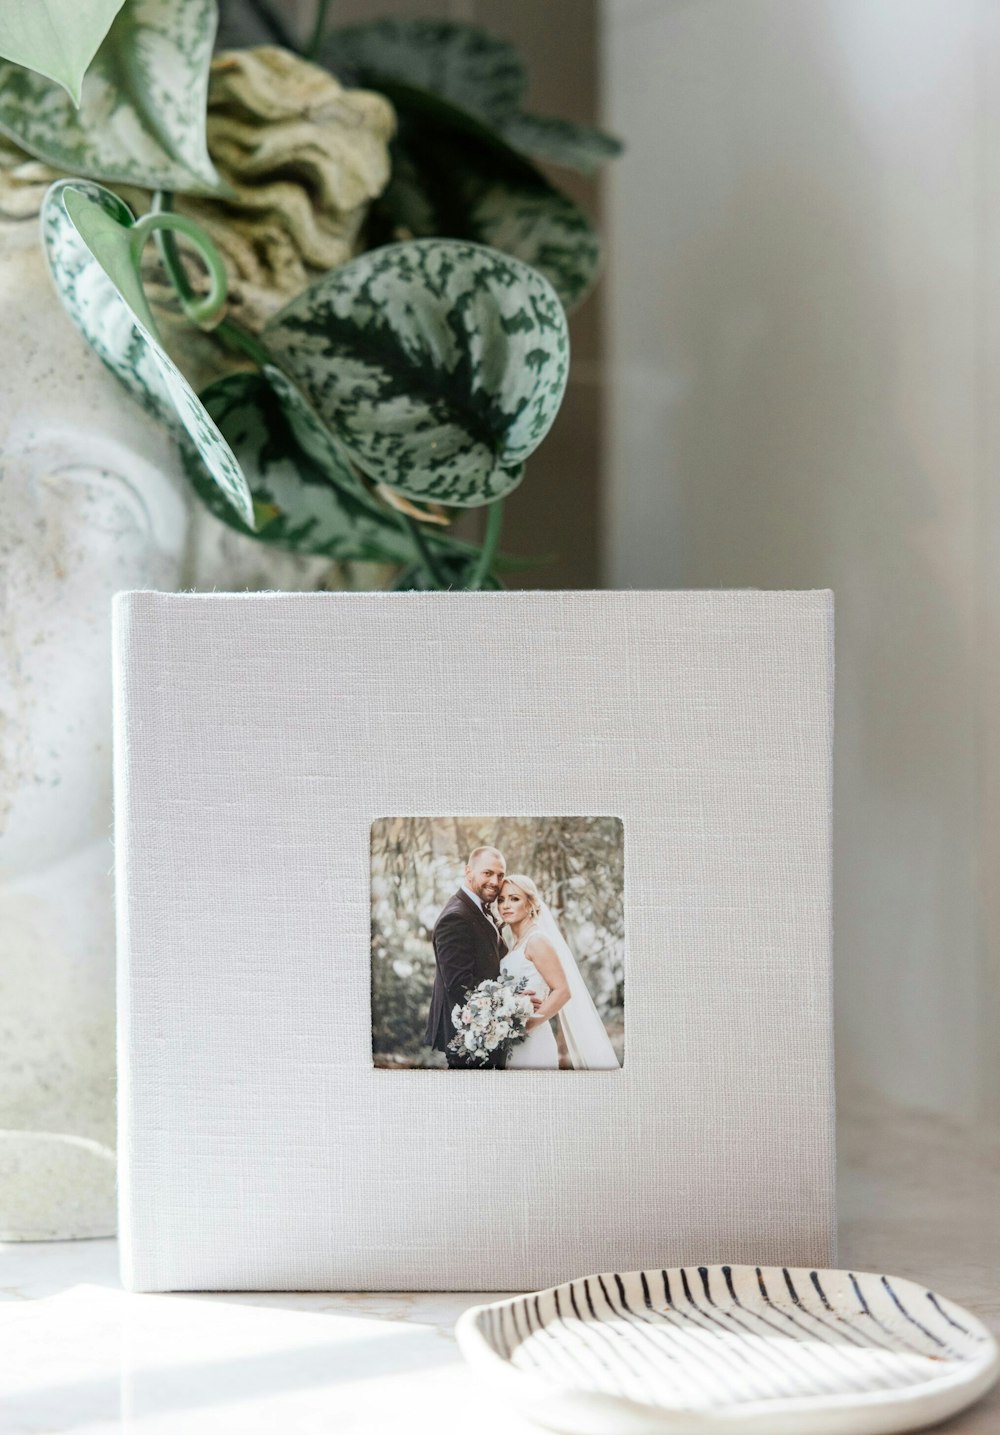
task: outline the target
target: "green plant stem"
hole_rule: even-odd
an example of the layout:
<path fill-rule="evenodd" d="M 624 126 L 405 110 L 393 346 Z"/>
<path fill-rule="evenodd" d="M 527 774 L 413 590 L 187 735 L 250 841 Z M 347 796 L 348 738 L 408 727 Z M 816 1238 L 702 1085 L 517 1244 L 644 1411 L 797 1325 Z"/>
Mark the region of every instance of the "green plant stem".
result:
<path fill-rule="evenodd" d="M 225 318 L 215 326 L 213 333 L 245 354 L 262 368 L 275 363 L 270 354 L 254 335 L 229 318 Z"/>
<path fill-rule="evenodd" d="M 480 590 L 488 579 L 497 553 L 502 528 L 504 499 L 498 499 L 489 507 L 482 549 L 467 585 L 469 590 Z"/>
<path fill-rule="evenodd" d="M 227 301 L 228 280 L 223 259 L 209 237 L 195 221 L 173 212 L 169 206 L 171 196 L 162 193 L 157 195 L 152 210 L 137 220 L 130 233 L 133 261 L 138 272 L 141 252 L 152 234 L 171 282 L 178 294 L 185 313 L 196 325 L 208 325 Z M 196 293 L 186 279 L 173 232 L 182 233 L 192 243 L 206 267 L 210 281 L 209 293 L 203 296 Z"/>
<path fill-rule="evenodd" d="M 158 229 L 154 236 L 157 249 L 171 283 L 183 303 L 195 298 L 196 294 L 189 282 L 181 261 L 177 244 L 173 234 L 168 229 Z M 156 191 L 152 201 L 152 212 L 159 214 L 172 213 L 173 193 L 169 191 Z"/>
<path fill-rule="evenodd" d="M 327 16 L 330 5 L 330 0 L 318 0 L 315 21 L 311 36 L 303 53 L 306 58 L 312 60 L 318 55 L 325 31 Z"/>
<path fill-rule="evenodd" d="M 182 263 L 174 234 L 170 229 L 162 227 L 155 231 L 155 241 L 169 279 L 177 294 L 186 313 L 190 314 L 190 303 L 198 297 L 188 279 Z M 214 334 L 246 354 L 262 367 L 271 362 L 270 355 L 256 337 L 228 318 L 224 318 L 214 327 Z M 159 214 L 171 213 L 169 207 L 172 201 L 172 195 L 166 192 L 159 192 L 154 199 L 154 211 Z"/>
<path fill-rule="evenodd" d="M 398 514 L 404 527 L 411 537 L 418 556 L 419 561 L 426 571 L 435 588 L 442 590 L 449 586 L 432 553 L 419 523 L 406 513 Z"/>

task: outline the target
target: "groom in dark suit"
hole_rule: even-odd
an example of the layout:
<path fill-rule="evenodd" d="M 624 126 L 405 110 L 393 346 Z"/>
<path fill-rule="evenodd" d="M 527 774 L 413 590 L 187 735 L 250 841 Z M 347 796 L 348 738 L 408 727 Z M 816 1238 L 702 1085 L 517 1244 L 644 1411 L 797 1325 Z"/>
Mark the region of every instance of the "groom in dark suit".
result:
<path fill-rule="evenodd" d="M 471 1065 L 460 1055 L 446 1048 L 456 1032 L 450 1015 L 455 1006 L 463 1003 L 468 992 L 482 981 L 497 978 L 507 947 L 501 934 L 499 920 L 488 910 L 499 894 L 506 873 L 506 862 L 502 853 L 492 847 L 479 847 L 469 855 L 463 884 L 444 906 L 433 929 L 432 940 L 436 962 L 436 970 L 425 1040 L 429 1046 L 445 1052 L 449 1068 Z M 489 1061 L 488 1066 L 503 1067 L 506 1053 L 498 1053 Z"/>

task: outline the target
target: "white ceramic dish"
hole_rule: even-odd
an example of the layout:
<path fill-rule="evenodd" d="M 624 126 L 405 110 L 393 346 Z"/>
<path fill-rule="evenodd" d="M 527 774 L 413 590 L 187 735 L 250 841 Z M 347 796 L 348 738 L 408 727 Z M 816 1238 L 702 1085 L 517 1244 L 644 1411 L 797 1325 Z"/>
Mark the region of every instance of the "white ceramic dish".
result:
<path fill-rule="evenodd" d="M 590 1276 L 544 1291 L 472 1308 L 458 1321 L 456 1336 L 465 1357 L 530 1419 L 567 1435 L 792 1435 L 882 1435 L 925 1428 L 972 1404 L 995 1382 L 1000 1366 L 997 1344 L 979 1320 L 953 1303 L 904 1278 L 839 1271 L 717 1265 Z"/>

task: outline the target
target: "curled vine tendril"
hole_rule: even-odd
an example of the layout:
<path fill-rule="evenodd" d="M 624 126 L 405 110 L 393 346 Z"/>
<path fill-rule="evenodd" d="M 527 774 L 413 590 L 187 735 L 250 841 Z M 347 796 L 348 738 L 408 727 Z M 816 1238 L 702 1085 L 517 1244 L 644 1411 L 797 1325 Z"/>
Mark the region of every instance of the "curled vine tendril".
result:
<path fill-rule="evenodd" d="M 149 220 L 146 237 L 151 231 L 168 278 L 186 315 L 200 327 L 211 327 L 219 338 L 246 354 L 261 367 L 271 361 L 267 352 L 254 336 L 226 317 L 212 324 L 227 300 L 228 284 L 224 263 L 214 243 L 196 222 L 178 214 L 171 208 L 173 196 L 167 190 L 155 193 L 152 210 L 134 228 Z M 183 267 L 174 232 L 183 234 L 192 242 L 206 266 L 211 282 L 210 292 L 202 297 L 193 288 Z"/>
<path fill-rule="evenodd" d="M 171 282 L 177 293 L 185 313 L 199 327 L 208 327 L 225 305 L 228 293 L 228 280 L 223 260 L 212 240 L 196 222 L 169 209 L 169 197 L 158 195 L 150 212 L 138 219 L 128 232 L 132 261 L 139 275 L 142 252 L 150 237 L 154 238 Z M 183 234 L 194 247 L 205 266 L 210 282 L 209 292 L 202 296 L 192 289 L 184 272 L 173 236 L 174 231 Z"/>

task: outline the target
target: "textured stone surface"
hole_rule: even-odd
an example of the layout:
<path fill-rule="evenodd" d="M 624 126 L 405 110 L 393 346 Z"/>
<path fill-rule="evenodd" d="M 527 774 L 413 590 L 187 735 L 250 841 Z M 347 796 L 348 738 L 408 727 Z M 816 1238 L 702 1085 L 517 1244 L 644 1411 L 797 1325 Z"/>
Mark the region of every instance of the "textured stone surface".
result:
<path fill-rule="evenodd" d="M 360 248 L 359 236 L 371 200 L 381 193 L 389 179 L 389 142 L 396 126 L 392 107 L 380 94 L 343 88 L 329 73 L 277 47 L 269 46 L 217 55 L 212 66 L 207 125 L 209 149 L 221 176 L 235 192 L 229 201 L 178 195 L 176 207 L 199 221 L 223 253 L 230 279 L 231 313 L 255 331 L 322 272 L 347 262 Z M 200 278 L 197 262 L 190 277 Z"/>
<path fill-rule="evenodd" d="M 114 1228 L 114 920 L 112 902 L 110 601 L 116 589 L 139 587 L 313 587 L 330 565 L 273 552 L 225 528 L 193 503 L 172 442 L 122 391 L 71 326 L 48 280 L 34 222 L 0 223 L 0 314 L 8 341 L 0 354 L 0 810 L 0 1233 L 7 1237 L 109 1234 Z M 21 1139 L 24 1133 L 49 1133 L 45 1142 Z"/>

